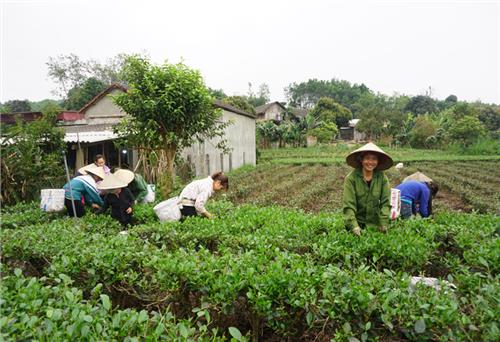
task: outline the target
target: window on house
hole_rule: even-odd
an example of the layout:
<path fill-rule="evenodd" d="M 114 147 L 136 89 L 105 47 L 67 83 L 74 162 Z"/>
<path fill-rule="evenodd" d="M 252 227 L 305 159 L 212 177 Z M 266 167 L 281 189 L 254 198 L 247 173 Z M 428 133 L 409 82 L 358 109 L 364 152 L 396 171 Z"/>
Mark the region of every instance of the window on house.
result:
<path fill-rule="evenodd" d="M 222 153 L 220 153 L 220 170 L 221 172 L 224 171 L 224 154 Z"/>
<path fill-rule="evenodd" d="M 247 164 L 246 163 L 246 157 L 245 159 L 246 156 L 244 151 L 243 153 L 243 165 Z"/>
<path fill-rule="evenodd" d="M 232 153 L 229 153 L 229 171 L 233 170 L 232 169 Z"/>

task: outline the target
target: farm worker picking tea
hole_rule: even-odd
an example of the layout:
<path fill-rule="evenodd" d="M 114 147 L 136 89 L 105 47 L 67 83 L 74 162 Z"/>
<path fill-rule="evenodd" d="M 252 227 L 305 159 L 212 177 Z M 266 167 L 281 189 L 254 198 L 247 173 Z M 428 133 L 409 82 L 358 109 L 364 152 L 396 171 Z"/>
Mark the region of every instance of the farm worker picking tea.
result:
<path fill-rule="evenodd" d="M 354 168 L 346 177 L 344 182 L 343 197 L 343 214 L 346 227 L 350 231 L 357 236 L 361 235 L 362 229 L 369 227 L 377 227 L 381 232 L 386 232 L 391 208 L 390 203 L 390 189 L 388 180 L 383 171 L 389 169 L 393 164 L 392 158 L 376 145 L 372 143 L 369 143 L 352 152 L 345 158 L 348 165 Z"/>
<path fill-rule="evenodd" d="M 101 214 L 107 211 L 111 206 L 111 216 L 122 224 L 122 226 L 126 226 L 132 224 L 132 219 L 133 211 L 132 206 L 134 202 L 134 197 L 128 188 L 126 188 L 130 182 L 134 179 L 134 175 L 133 171 L 123 170 L 118 174 L 111 174 L 104 179 L 101 183 L 97 185 L 98 189 L 104 192 L 104 205 L 98 213 Z"/>
<path fill-rule="evenodd" d="M 429 217 L 432 213 L 432 200 L 436 195 L 439 189 L 438 184 L 428 177 L 419 172 L 408 177 L 399 185 L 395 188 L 400 190 L 401 198 L 401 212 L 400 216 L 404 219 L 410 218 L 413 215 L 419 213 L 421 217 Z"/>
<path fill-rule="evenodd" d="M 140 203 L 145 198 L 148 193 L 147 183 L 141 175 L 125 169 L 116 169 L 114 174 L 127 180 L 128 180 L 132 174 L 132 180 L 128 181 L 128 188 L 134 197 L 136 203 Z"/>
<path fill-rule="evenodd" d="M 206 210 L 205 205 L 208 199 L 212 196 L 214 192 L 224 189 L 228 189 L 228 177 L 221 172 L 216 172 L 209 177 L 191 182 L 184 188 L 179 196 L 181 207 L 182 205 L 181 211 L 182 217 L 195 216 L 200 215 L 210 219 L 213 215 Z"/>
<path fill-rule="evenodd" d="M 74 178 L 63 186 L 65 190 L 65 205 L 69 216 L 73 216 L 82 217 L 85 213 L 84 203 L 95 209 L 100 209 L 98 208 L 104 204 L 99 194 L 96 182 L 102 181 L 106 176 L 102 167 L 98 167 L 92 164 L 78 170 L 83 173 L 83 174 Z M 75 214 L 73 210 L 72 200 L 75 207 Z M 70 183 L 71 185 L 71 191 L 70 191 Z"/>

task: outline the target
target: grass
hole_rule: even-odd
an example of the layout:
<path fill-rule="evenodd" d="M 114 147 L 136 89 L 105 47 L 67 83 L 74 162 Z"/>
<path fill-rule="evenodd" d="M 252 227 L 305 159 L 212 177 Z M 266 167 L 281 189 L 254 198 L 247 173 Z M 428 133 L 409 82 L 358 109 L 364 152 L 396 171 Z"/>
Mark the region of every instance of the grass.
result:
<path fill-rule="evenodd" d="M 293 148 L 271 149 L 260 150 L 261 154 L 259 162 L 264 163 L 287 164 L 295 165 L 306 164 L 336 165 L 345 163 L 345 157 L 359 146 L 355 146 L 349 147 L 343 143 L 339 145 L 328 145 L 305 148 Z M 395 162 L 432 161 L 463 161 L 486 160 L 500 160 L 500 155 L 483 155 L 472 153 L 468 154 L 458 150 L 447 151 L 441 150 L 430 150 L 403 148 L 389 148 L 384 147 L 383 150 L 391 156 Z"/>

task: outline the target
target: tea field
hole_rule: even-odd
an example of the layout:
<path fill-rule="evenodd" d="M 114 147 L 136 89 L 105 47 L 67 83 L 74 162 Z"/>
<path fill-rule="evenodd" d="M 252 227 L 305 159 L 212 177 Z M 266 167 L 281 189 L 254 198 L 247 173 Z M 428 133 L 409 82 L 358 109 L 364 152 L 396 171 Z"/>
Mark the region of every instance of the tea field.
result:
<path fill-rule="evenodd" d="M 138 206 L 135 213 L 141 223 L 130 229 L 128 235 L 117 234 L 122 228 L 108 217 L 88 215 L 77 223 L 65 217 L 40 213 L 36 206 L 24 204 L 5 210 L 2 219 L 1 337 L 6 340 L 205 340 L 313 340 L 360 341 L 447 340 L 498 341 L 500 243 L 498 238 L 500 218 L 494 215 L 441 213 L 431 220 L 413 220 L 393 225 L 388 234 L 368 230 L 360 239 L 344 230 L 341 216 L 334 213 L 309 214 L 279 207 L 236 206 L 229 201 L 212 202 L 211 210 L 218 216 L 215 220 L 190 219 L 180 223 L 158 223 L 149 205 Z M 421 285 L 410 286 L 410 276 L 437 277 L 455 284 L 456 290 L 443 284 L 441 291 Z"/>
<path fill-rule="evenodd" d="M 327 163 L 270 162 L 233 171 L 230 176 L 230 191 L 209 202 L 209 210 L 216 215 L 212 220 L 193 218 L 174 223 L 158 223 L 150 204 L 135 206 L 136 225 L 123 235 L 121 226 L 109 217 L 89 214 L 76 222 L 62 214 L 48 214 L 40 211 L 34 203 L 23 203 L 2 209 L 1 230 L 0 339 L 10 341 L 157 341 L 489 341 L 500 341 L 500 281 L 499 159 L 446 157 L 440 161 L 407 159 L 401 173 L 393 169 L 388 172 L 392 186 L 417 169 L 439 181 L 442 190 L 435 202 L 434 218 L 392 223 L 387 234 L 368 230 L 359 238 L 346 231 L 339 213 L 343 178 L 351 169 L 337 162 Z M 414 276 L 439 278 L 439 289 L 412 282 Z"/>
<path fill-rule="evenodd" d="M 235 203 L 250 203 L 263 206 L 276 205 L 300 209 L 310 212 L 331 211 L 341 211 L 342 192 L 344 177 L 353 169 L 345 164 L 337 164 L 325 165 L 321 163 L 292 164 L 266 163 L 253 168 L 246 168 L 233 172 L 231 179 L 231 187 L 226 196 Z M 401 171 L 392 168 L 386 172 L 390 182 L 391 186 L 396 186 L 407 176 L 417 171 L 421 171 L 439 183 L 441 189 L 432 205 L 438 210 L 444 211 L 448 210 L 470 212 L 474 210 L 483 213 L 500 214 L 500 160 L 493 160 L 451 161 L 447 160 L 437 161 L 405 161 Z"/>
<path fill-rule="evenodd" d="M 361 145 L 340 143 L 329 145 L 317 146 L 306 148 L 291 148 L 269 149 L 259 150 L 260 154 L 259 159 L 261 163 L 288 164 L 296 165 L 315 164 L 329 165 L 336 164 L 345 164 L 345 158 L 348 153 Z M 473 155 L 450 151 L 422 149 L 398 148 L 383 147 L 383 150 L 391 155 L 395 162 L 438 161 L 473 161 L 477 160 L 496 161 L 500 161 L 500 150 L 497 154 L 483 155 Z"/>

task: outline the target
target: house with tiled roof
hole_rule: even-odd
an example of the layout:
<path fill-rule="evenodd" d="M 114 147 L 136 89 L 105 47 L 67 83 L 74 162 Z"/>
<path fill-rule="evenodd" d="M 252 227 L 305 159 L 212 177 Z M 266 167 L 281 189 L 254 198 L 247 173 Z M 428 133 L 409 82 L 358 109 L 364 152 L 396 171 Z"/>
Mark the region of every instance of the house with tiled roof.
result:
<path fill-rule="evenodd" d="M 95 154 L 103 154 L 110 167 L 118 167 L 127 166 L 134 169 L 138 161 L 138 152 L 127 146 L 116 147 L 114 143 L 117 137 L 113 132 L 113 126 L 120 122 L 127 114 L 112 102 L 111 96 L 128 91 L 123 86 L 113 84 L 95 97 L 78 112 L 65 112 L 60 115 L 60 126 L 65 130 L 65 140 L 68 144 L 68 162 L 76 169 L 92 162 Z M 255 126 L 255 116 L 220 101 L 215 101 L 213 105 L 223 111 L 222 120 L 231 123 L 226 130 L 226 140 L 231 151 L 225 155 L 215 147 L 219 141 L 213 139 L 195 144 L 181 152 L 181 156 L 190 163 L 197 176 L 207 175 L 219 170 L 228 171 L 246 164 L 256 164 Z"/>
<path fill-rule="evenodd" d="M 283 103 L 277 101 L 269 103 L 256 107 L 255 109 L 257 117 L 257 121 L 264 121 L 271 120 L 276 122 L 280 122 L 284 119 L 284 115 L 286 111 L 286 108 Z"/>

